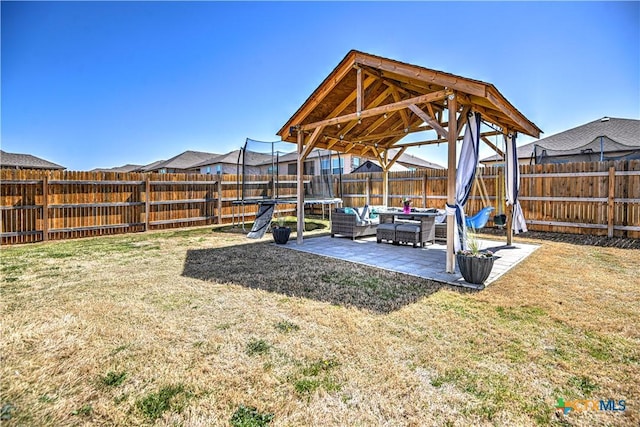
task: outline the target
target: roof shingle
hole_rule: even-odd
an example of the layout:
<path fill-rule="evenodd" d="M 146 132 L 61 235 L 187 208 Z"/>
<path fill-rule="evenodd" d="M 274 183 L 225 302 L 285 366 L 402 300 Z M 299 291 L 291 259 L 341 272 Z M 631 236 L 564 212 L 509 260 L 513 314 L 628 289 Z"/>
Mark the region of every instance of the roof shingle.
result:
<path fill-rule="evenodd" d="M 66 169 L 65 167 L 38 157 L 28 154 L 10 153 L 0 150 L 0 166 L 2 167 L 28 169 L 50 169 L 61 170 Z"/>
<path fill-rule="evenodd" d="M 595 143 L 598 152 L 600 149 L 599 140 L 601 136 L 605 139 L 604 152 L 623 151 L 640 147 L 640 120 L 633 119 L 615 118 L 604 117 L 585 124 L 518 147 L 518 158 L 529 158 L 533 155 L 534 147 L 538 146 L 538 150 L 543 149 L 556 152 L 560 151 L 564 154 L 573 154 L 592 147 Z M 501 159 L 497 154 L 480 160 L 481 162 L 496 161 Z"/>

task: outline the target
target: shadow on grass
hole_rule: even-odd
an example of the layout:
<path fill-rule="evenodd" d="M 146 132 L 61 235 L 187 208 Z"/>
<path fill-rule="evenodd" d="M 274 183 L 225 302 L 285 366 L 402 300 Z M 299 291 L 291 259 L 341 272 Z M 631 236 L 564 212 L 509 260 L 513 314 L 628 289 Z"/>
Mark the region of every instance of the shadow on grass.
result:
<path fill-rule="evenodd" d="M 383 314 L 394 311 L 443 289 L 449 289 L 459 292 L 474 292 L 411 276 L 302 252 L 285 249 L 269 243 L 253 243 L 220 248 L 189 250 L 184 265 L 183 276 L 219 283 L 237 284 L 249 288 L 278 293 L 292 297 L 301 297 L 348 307 L 353 307 Z"/>

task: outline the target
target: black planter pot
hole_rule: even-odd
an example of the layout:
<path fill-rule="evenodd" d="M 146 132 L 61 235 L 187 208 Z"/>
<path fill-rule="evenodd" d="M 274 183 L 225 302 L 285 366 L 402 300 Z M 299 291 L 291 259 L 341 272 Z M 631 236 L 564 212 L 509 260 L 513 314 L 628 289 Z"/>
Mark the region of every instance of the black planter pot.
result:
<path fill-rule="evenodd" d="M 291 227 L 276 227 L 272 229 L 272 232 L 274 240 L 277 244 L 285 244 L 288 242 L 291 231 Z"/>
<path fill-rule="evenodd" d="M 465 281 L 474 284 L 482 284 L 490 275 L 494 262 L 495 257 L 480 257 L 468 256 L 461 254 L 457 254 L 456 259 L 459 269 Z"/>

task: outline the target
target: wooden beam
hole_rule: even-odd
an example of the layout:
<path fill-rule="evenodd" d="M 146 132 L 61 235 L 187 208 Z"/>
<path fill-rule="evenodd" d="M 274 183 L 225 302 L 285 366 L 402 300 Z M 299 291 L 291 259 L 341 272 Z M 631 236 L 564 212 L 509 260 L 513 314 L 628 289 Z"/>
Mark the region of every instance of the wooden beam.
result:
<path fill-rule="evenodd" d="M 357 96 L 357 92 L 353 90 L 326 118 L 331 118 L 336 117 L 343 112 L 345 108 L 346 108 L 355 100 Z M 365 90 L 372 84 L 377 80 L 373 77 L 369 77 L 364 80 L 362 85 Z"/>
<path fill-rule="evenodd" d="M 392 85 L 407 93 L 411 93 L 413 96 L 424 93 L 433 91 L 442 90 L 445 86 L 439 84 L 435 84 L 406 76 L 394 75 L 390 72 L 385 72 L 360 64 L 364 71 L 368 74 L 376 77 L 388 85 Z"/>
<path fill-rule="evenodd" d="M 412 111 L 419 117 L 436 131 L 439 135 L 443 137 L 448 138 L 448 132 L 436 121 L 414 104 L 411 104 L 407 107 Z M 451 120 L 448 121 L 451 123 Z"/>
<path fill-rule="evenodd" d="M 388 113 L 386 118 L 385 119 L 384 115 L 379 117 L 376 121 L 368 127 L 366 133 L 365 131 L 365 135 L 369 135 L 373 132 L 386 121 L 391 119 L 391 117 L 397 112 L 390 112 L 392 113 Z M 360 136 L 358 139 L 361 140 Z"/>
<path fill-rule="evenodd" d="M 523 116 L 507 101 L 494 89 L 488 89 L 486 96 L 498 109 L 516 123 L 520 128 L 520 130 L 527 134 L 536 138 L 539 138 L 540 134 L 540 130 L 530 122 Z"/>
<path fill-rule="evenodd" d="M 374 77 L 379 81 L 389 87 L 393 87 L 402 93 L 413 97 L 414 96 L 425 93 L 425 90 L 430 91 L 434 91 L 443 89 L 439 86 L 437 87 L 430 85 L 424 87 L 416 86 L 403 82 L 397 81 L 393 81 L 382 76 L 382 73 L 379 71 L 366 66 L 361 67 L 365 73 Z M 413 86 L 413 88 L 405 87 L 407 86 Z"/>
<path fill-rule="evenodd" d="M 447 182 L 447 203 L 451 206 L 455 205 L 456 199 L 456 158 L 457 150 L 456 141 L 458 133 L 457 130 L 457 121 L 456 114 L 457 110 L 456 93 L 448 96 L 449 131 L 448 136 L 448 159 Z M 455 257 L 454 250 L 455 228 L 457 227 L 456 220 L 454 215 L 447 215 L 447 240 L 446 263 L 446 273 L 455 273 Z"/>
<path fill-rule="evenodd" d="M 297 136 L 297 150 L 298 154 L 297 163 L 297 236 L 297 244 L 303 244 L 304 219 L 304 194 L 303 171 L 303 156 L 302 156 L 304 149 L 303 141 L 304 135 L 300 127 L 298 127 Z"/>
<path fill-rule="evenodd" d="M 432 70 L 379 57 L 358 53 L 354 60 L 356 63 L 369 66 L 382 71 L 382 75 L 385 76 L 389 73 L 408 78 L 422 81 L 428 83 L 434 83 L 441 86 L 447 87 L 480 96 L 484 96 L 485 92 L 486 84 L 480 83 L 457 76 Z"/>
<path fill-rule="evenodd" d="M 464 128 L 464 126 L 467 122 L 468 121 L 468 117 L 465 113 L 465 115 L 460 114 L 458 117 L 457 124 L 456 122 L 457 126 L 458 138 L 461 135 Z"/>
<path fill-rule="evenodd" d="M 374 154 L 378 161 L 379 159 L 379 162 L 380 160 L 381 166 L 384 160 L 382 156 L 375 146 L 371 148 L 371 150 Z"/>
<path fill-rule="evenodd" d="M 346 154 L 350 152 L 350 151 L 357 145 L 353 143 L 349 143 L 343 152 Z"/>
<path fill-rule="evenodd" d="M 407 147 L 402 147 L 394 156 L 389 162 L 388 167 L 390 169 L 406 150 L 407 148 Z"/>
<path fill-rule="evenodd" d="M 494 110 L 490 110 L 486 108 L 476 105 L 472 106 L 474 110 L 481 113 L 482 119 L 491 123 L 503 129 L 510 126 L 517 126 L 508 117 L 504 116 L 498 111 Z"/>
<path fill-rule="evenodd" d="M 328 126 L 342 123 L 361 118 L 362 119 L 402 109 L 408 107 L 409 105 L 430 102 L 436 100 L 443 99 L 447 96 L 444 90 L 393 103 L 362 111 L 360 115 L 356 113 L 349 114 L 308 124 L 300 126 L 302 131 L 314 129 L 319 126 Z"/>
<path fill-rule="evenodd" d="M 402 147 L 404 146 L 409 147 L 429 145 L 444 143 L 448 143 L 448 139 L 439 138 L 434 140 L 429 140 L 419 141 L 401 144 L 396 145 L 395 147 Z M 491 132 L 482 133 L 481 136 L 494 136 L 500 134 L 500 132 L 493 131 Z M 463 140 L 464 136 L 462 135 L 457 136 L 457 141 Z"/>
<path fill-rule="evenodd" d="M 290 127 L 296 123 L 300 123 L 322 101 L 353 68 L 355 61 L 355 52 L 350 52 L 336 68 L 334 69 L 301 107 L 277 133 L 284 141 L 290 134 Z"/>
<path fill-rule="evenodd" d="M 391 93 L 391 89 L 386 89 L 372 101 L 368 104 L 366 108 L 369 109 L 379 106 Z M 340 134 L 344 137 L 354 128 L 359 124 L 360 119 L 359 118 L 350 122 L 345 128 L 341 130 Z"/>
<path fill-rule="evenodd" d="M 362 108 L 363 100 L 363 94 L 362 75 L 362 71 L 358 66 L 357 70 L 357 74 L 356 95 L 356 112 L 361 112 Z"/>
<path fill-rule="evenodd" d="M 364 141 L 384 139 L 384 138 L 393 137 L 401 135 L 406 135 L 412 133 L 429 131 L 434 129 L 429 126 L 419 126 L 415 127 L 410 127 L 405 133 L 404 129 L 400 130 L 396 130 L 384 132 L 379 134 L 368 134 L 365 136 L 357 138 L 360 141 Z"/>
<path fill-rule="evenodd" d="M 408 117 L 404 109 L 403 110 L 399 110 L 399 113 L 401 117 L 405 127 L 407 130 L 410 126 L 409 122 Z M 398 91 L 393 88 L 392 87 L 391 93 L 393 98 L 395 102 L 399 102 L 402 100 L 399 94 L 398 95 Z"/>
<path fill-rule="evenodd" d="M 324 128 L 325 127 L 321 126 L 317 128 L 316 128 L 310 136 L 302 153 L 302 160 L 304 161 L 313 149 L 315 145 L 320 134 Z"/>
<path fill-rule="evenodd" d="M 482 141 L 490 147 L 499 155 L 504 159 L 505 157 L 505 153 L 488 139 L 484 136 L 481 135 L 481 137 Z"/>
<path fill-rule="evenodd" d="M 471 109 L 471 105 L 465 105 L 462 110 L 458 119 L 457 126 L 458 130 L 459 130 L 463 127 L 467 120 L 467 116 Z"/>

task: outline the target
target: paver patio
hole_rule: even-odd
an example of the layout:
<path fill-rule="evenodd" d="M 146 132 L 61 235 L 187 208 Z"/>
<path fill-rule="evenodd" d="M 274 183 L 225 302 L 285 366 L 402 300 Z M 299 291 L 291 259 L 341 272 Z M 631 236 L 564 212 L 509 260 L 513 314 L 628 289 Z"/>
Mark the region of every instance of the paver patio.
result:
<path fill-rule="evenodd" d="M 337 237 L 324 236 L 307 238 L 299 245 L 294 241 L 290 241 L 285 247 L 291 249 L 339 259 L 415 276 L 449 284 L 477 289 L 482 289 L 494 281 L 535 251 L 540 246 L 516 242 L 510 248 L 503 242 L 493 240 L 479 239 L 481 248 L 490 250 L 495 253 L 496 258 L 492 271 L 484 286 L 467 283 L 462 277 L 457 268 L 455 275 L 445 272 L 446 261 L 445 257 L 446 245 L 438 243 L 421 248 L 415 248 L 403 245 L 398 246 L 387 243 L 376 243 L 376 237 L 372 236 L 355 240 Z"/>

